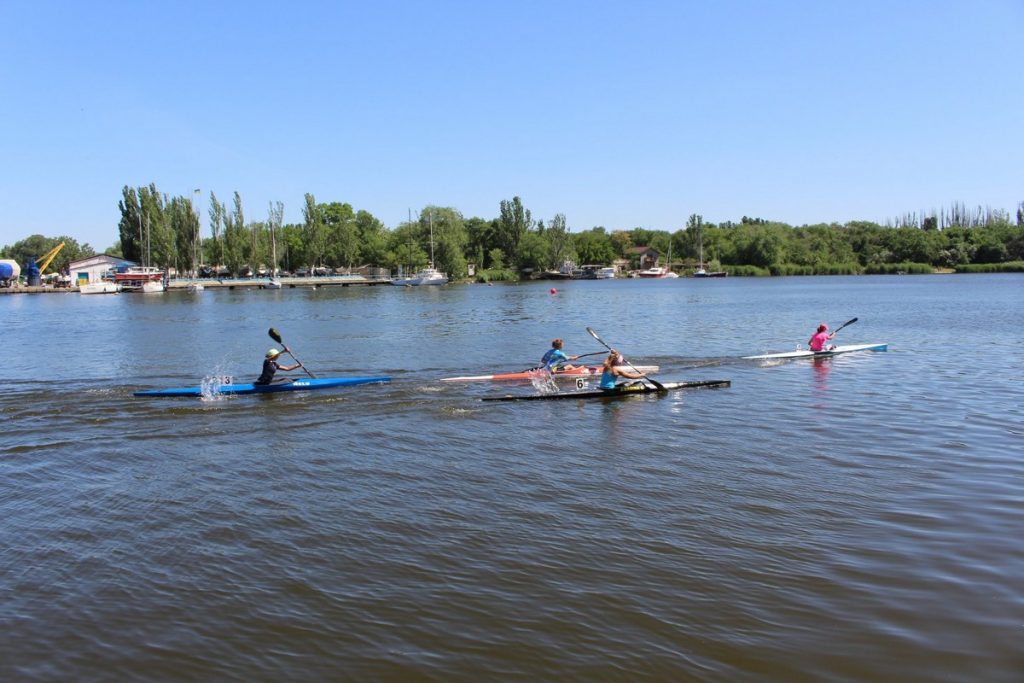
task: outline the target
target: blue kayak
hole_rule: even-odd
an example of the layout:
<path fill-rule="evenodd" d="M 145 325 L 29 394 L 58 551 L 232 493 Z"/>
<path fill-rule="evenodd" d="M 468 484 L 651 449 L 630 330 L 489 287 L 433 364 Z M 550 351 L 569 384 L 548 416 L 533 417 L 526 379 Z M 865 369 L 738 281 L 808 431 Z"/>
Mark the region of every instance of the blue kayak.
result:
<path fill-rule="evenodd" d="M 388 383 L 392 378 L 385 376 L 368 376 L 366 377 L 342 377 L 313 379 L 307 378 L 280 381 L 265 385 L 257 385 L 252 383 L 238 384 L 228 384 L 210 387 L 204 391 L 204 387 L 189 387 L 140 391 L 134 392 L 134 396 L 151 397 L 196 397 L 206 395 L 257 394 L 315 390 L 371 383 Z"/>

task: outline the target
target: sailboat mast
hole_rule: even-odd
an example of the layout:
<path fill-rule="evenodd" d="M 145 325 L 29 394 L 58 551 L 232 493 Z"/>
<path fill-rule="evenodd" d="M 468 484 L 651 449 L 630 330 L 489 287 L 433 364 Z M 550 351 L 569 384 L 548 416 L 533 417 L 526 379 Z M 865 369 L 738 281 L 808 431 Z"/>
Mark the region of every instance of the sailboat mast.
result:
<path fill-rule="evenodd" d="M 434 247 L 432 227 L 432 210 L 428 215 L 428 222 L 430 234 L 430 245 L 431 251 L 430 268 L 434 268 Z"/>
<path fill-rule="evenodd" d="M 272 254 L 271 277 L 276 277 L 277 256 L 276 251 L 276 232 L 275 225 L 272 221 L 270 228 L 272 247 Z"/>
<path fill-rule="evenodd" d="M 410 263 L 405 265 L 409 265 L 410 269 L 410 274 L 414 272 L 412 257 L 413 253 L 413 245 L 410 239 L 410 241 L 408 255 L 410 259 Z M 408 223 L 410 228 L 410 232 L 408 233 L 411 238 L 414 233 L 411 230 L 412 225 L 411 216 L 411 208 L 407 208 L 408 216 Z M 400 269 L 400 276 L 404 274 L 402 272 Z"/>
<path fill-rule="evenodd" d="M 193 243 L 193 268 L 192 277 L 198 277 L 201 258 L 200 256 L 201 250 L 201 223 L 199 211 L 199 198 L 201 190 L 197 188 L 193 190 L 192 211 L 196 221 Z"/>

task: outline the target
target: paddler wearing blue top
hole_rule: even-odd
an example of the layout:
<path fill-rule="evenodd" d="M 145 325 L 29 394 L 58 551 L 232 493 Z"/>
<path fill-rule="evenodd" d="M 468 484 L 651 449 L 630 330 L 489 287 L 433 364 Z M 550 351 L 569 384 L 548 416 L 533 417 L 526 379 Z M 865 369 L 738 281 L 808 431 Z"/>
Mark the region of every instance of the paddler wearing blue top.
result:
<path fill-rule="evenodd" d="M 603 363 L 603 370 L 600 382 L 600 388 L 607 391 L 613 391 L 622 385 L 616 384 L 616 377 L 621 377 L 632 380 L 639 380 L 645 378 L 646 374 L 628 370 L 620 364 L 622 359 L 616 350 L 611 349 L 608 356 Z"/>
<path fill-rule="evenodd" d="M 263 363 L 262 372 L 257 380 L 252 384 L 259 385 L 267 385 L 271 383 L 277 370 L 286 371 L 292 371 L 302 366 L 298 363 L 292 366 L 282 365 L 276 361 L 281 351 L 275 348 L 271 348 L 267 352 Z M 283 350 L 290 353 L 286 345 Z"/>
<path fill-rule="evenodd" d="M 540 362 L 541 366 L 549 371 L 570 371 L 575 369 L 575 366 L 568 364 L 568 361 L 578 359 L 578 356 L 568 356 L 562 349 L 564 344 L 562 339 L 557 338 L 552 341 L 552 348 L 547 351 L 543 356 Z"/>

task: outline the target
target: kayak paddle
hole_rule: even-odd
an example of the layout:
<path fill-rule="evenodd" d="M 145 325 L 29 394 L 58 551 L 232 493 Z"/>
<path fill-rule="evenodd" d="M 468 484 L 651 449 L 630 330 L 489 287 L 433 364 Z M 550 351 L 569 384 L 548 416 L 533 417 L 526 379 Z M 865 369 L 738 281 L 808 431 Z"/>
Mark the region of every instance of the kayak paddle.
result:
<path fill-rule="evenodd" d="M 580 354 L 574 358 L 577 359 L 597 355 L 603 355 L 609 353 L 606 351 L 599 352 L 593 352 L 585 354 Z M 548 369 L 550 373 L 550 369 L 546 366 L 536 366 L 527 370 L 527 372 L 535 370 Z M 572 362 L 573 358 L 569 360 Z"/>
<path fill-rule="evenodd" d="M 315 379 L 316 377 L 312 372 L 307 369 L 283 343 L 281 336 L 275 328 L 270 328 L 268 331 L 268 335 L 276 342 L 282 345 L 284 348 L 300 366 L 310 377 Z"/>
<path fill-rule="evenodd" d="M 602 351 L 600 352 L 593 352 L 576 356 L 577 359 L 580 358 L 597 355 L 604 355 L 608 353 L 607 351 Z"/>
<path fill-rule="evenodd" d="M 607 344 L 592 328 L 586 327 L 587 332 L 610 351 L 613 348 Z M 664 385 L 645 375 L 644 379 L 648 380 L 658 391 L 667 391 Z M 644 374 L 640 373 L 627 359 L 626 364 L 639 374 Z"/>
<path fill-rule="evenodd" d="M 859 318 L 855 317 L 854 318 L 846 322 L 842 325 L 833 331 L 832 335 L 834 335 L 847 326 L 857 322 Z"/>

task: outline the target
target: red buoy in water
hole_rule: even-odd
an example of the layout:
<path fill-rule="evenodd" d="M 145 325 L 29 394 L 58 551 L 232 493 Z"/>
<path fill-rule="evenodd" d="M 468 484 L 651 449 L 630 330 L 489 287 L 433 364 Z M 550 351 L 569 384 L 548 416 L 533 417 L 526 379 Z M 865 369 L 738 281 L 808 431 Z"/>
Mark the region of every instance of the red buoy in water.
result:
<path fill-rule="evenodd" d="M 550 290 L 550 294 L 554 295 L 557 294 L 557 289 L 555 288 L 551 288 Z"/>

